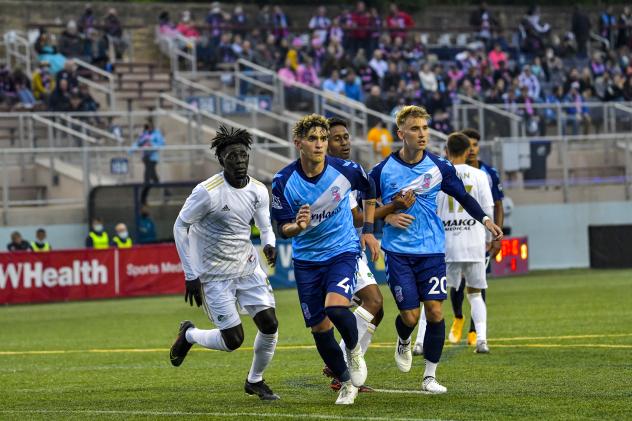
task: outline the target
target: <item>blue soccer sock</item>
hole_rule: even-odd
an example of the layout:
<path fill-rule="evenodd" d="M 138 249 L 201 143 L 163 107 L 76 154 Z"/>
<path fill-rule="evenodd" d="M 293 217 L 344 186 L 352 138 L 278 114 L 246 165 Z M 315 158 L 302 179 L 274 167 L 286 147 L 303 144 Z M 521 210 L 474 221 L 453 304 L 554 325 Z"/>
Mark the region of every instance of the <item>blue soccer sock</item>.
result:
<path fill-rule="evenodd" d="M 405 341 L 409 340 L 414 329 L 414 326 L 412 327 L 407 326 L 403 321 L 401 317 L 401 315 L 398 315 L 395 322 L 396 328 L 399 338 Z"/>
<path fill-rule="evenodd" d="M 322 359 L 328 367 L 341 382 L 344 382 L 350 380 L 350 375 L 342 351 L 335 339 L 333 329 L 333 328 L 325 332 L 312 332 L 316 345 L 318 351 Z"/>
<path fill-rule="evenodd" d="M 349 308 L 344 306 L 331 306 L 325 308 L 325 312 L 336 328 L 345 342 L 347 348 L 351 350 L 356 348 L 358 341 L 358 331 L 356 318 Z"/>
<path fill-rule="evenodd" d="M 439 362 L 443 349 L 445 338 L 445 322 L 443 319 L 439 322 L 435 322 L 427 321 L 427 326 L 424 338 L 423 354 L 426 360 L 435 364 Z"/>

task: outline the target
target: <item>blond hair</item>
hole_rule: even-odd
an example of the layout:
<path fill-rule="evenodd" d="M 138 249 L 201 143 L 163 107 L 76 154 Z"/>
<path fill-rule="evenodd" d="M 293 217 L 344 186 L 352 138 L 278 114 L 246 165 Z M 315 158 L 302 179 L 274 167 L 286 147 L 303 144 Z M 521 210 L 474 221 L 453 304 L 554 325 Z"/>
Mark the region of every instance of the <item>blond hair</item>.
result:
<path fill-rule="evenodd" d="M 405 122 L 408 117 L 421 118 L 428 120 L 430 119 L 430 116 L 426 109 L 422 107 L 414 105 L 404 106 L 396 115 L 396 122 L 397 126 L 401 129 Z"/>
<path fill-rule="evenodd" d="M 328 131 L 329 129 L 329 124 L 327 120 L 324 116 L 315 113 L 304 116 L 296 122 L 293 128 L 293 134 L 294 138 L 305 138 L 310 130 L 314 127 L 321 127 Z"/>

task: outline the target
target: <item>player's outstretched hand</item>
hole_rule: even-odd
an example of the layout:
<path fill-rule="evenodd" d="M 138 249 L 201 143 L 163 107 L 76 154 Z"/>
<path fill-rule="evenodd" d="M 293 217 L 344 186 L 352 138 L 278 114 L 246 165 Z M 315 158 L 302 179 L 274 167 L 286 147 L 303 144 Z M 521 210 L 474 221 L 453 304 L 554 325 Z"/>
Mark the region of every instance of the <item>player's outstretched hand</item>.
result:
<path fill-rule="evenodd" d="M 268 263 L 271 267 L 275 267 L 277 253 L 276 252 L 276 248 L 268 244 L 264 247 L 263 251 Z"/>
<path fill-rule="evenodd" d="M 189 302 L 192 307 L 193 305 L 193 299 L 198 307 L 200 307 L 202 303 L 201 288 L 201 283 L 198 277 L 197 279 L 193 280 L 189 280 L 185 281 L 185 302 Z"/>
<path fill-rule="evenodd" d="M 410 208 L 415 202 L 416 198 L 415 194 L 413 190 L 409 190 L 405 192 L 401 191 L 395 195 L 392 202 L 394 206 L 397 210 L 404 210 Z"/>
<path fill-rule="evenodd" d="M 379 257 L 379 243 L 372 233 L 368 233 L 366 234 L 362 234 L 361 239 L 361 244 L 363 252 L 368 245 L 371 255 L 371 260 L 375 262 Z"/>
<path fill-rule="evenodd" d="M 297 225 L 302 229 L 300 230 L 305 230 L 309 225 L 311 221 L 311 211 L 309 205 L 305 204 L 306 205 L 301 206 L 297 215 L 296 220 Z"/>
<path fill-rule="evenodd" d="M 493 240 L 500 240 L 503 238 L 503 234 L 502 230 L 498 225 L 494 224 L 491 220 L 487 219 L 485 222 L 485 227 L 491 232 Z"/>
<path fill-rule="evenodd" d="M 385 221 L 394 227 L 401 229 L 407 229 L 410 225 L 415 219 L 415 217 L 409 214 L 403 213 L 393 213 L 395 214 L 390 214 L 386 216 Z"/>
<path fill-rule="evenodd" d="M 490 246 L 489 252 L 492 259 L 494 259 L 501 249 L 501 244 L 500 240 L 493 240 Z"/>

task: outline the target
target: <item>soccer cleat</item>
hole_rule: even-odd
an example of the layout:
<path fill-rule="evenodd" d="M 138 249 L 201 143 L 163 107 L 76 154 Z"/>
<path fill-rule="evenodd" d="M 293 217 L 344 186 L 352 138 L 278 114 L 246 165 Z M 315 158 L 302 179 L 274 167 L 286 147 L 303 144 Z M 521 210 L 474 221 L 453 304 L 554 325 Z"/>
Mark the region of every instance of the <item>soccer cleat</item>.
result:
<path fill-rule="evenodd" d="M 338 405 L 349 405 L 353 404 L 358 393 L 358 388 L 353 385 L 351 380 L 343 382 L 340 390 L 339 395 L 335 403 Z"/>
<path fill-rule="evenodd" d="M 330 388 L 335 391 L 339 391 L 342 386 L 342 384 L 338 379 L 334 378 L 331 382 L 330 384 Z M 375 390 L 369 386 L 363 385 L 358 388 L 358 392 L 361 393 L 367 393 L 374 392 Z"/>
<path fill-rule="evenodd" d="M 257 395 L 262 400 L 278 400 L 281 398 L 276 394 L 275 394 L 265 382 L 265 379 L 255 383 L 251 383 L 246 379 L 245 383 L 244 388 L 245 393 L 252 395 Z"/>
<path fill-rule="evenodd" d="M 487 341 L 477 341 L 476 346 L 475 353 L 480 353 L 484 354 L 489 353 L 489 348 L 487 344 Z"/>
<path fill-rule="evenodd" d="M 330 368 L 326 365 L 325 365 L 322 371 L 325 376 L 329 378 L 335 379 L 337 378 L 336 376 Z"/>
<path fill-rule="evenodd" d="M 191 328 L 195 327 L 193 323 L 188 320 L 184 320 L 186 321 L 181 322 L 179 328 L 178 335 L 175 340 L 170 349 L 170 360 L 173 366 L 180 366 L 184 360 L 188 352 L 191 348 L 193 344 L 189 343 L 186 339 L 186 331 Z"/>
<path fill-rule="evenodd" d="M 450 343 L 454 344 L 458 344 L 461 340 L 464 322 L 464 318 L 455 318 L 451 327 L 450 332 L 448 338 Z"/>
<path fill-rule="evenodd" d="M 415 343 L 415 344 L 412 351 L 412 355 L 415 356 L 422 356 L 423 354 L 423 344 L 417 343 Z"/>
<path fill-rule="evenodd" d="M 400 339 L 398 338 L 394 355 L 397 367 L 400 371 L 405 372 L 409 372 L 411 368 L 412 364 L 412 358 L 411 345 L 410 340 L 406 343 L 402 343 Z"/>
<path fill-rule="evenodd" d="M 346 351 L 349 371 L 353 385 L 356 387 L 362 386 L 366 380 L 367 376 L 367 368 L 361 348 L 359 344 L 352 350 L 347 349 Z"/>
<path fill-rule="evenodd" d="M 475 331 L 472 331 L 468 333 L 467 338 L 467 345 L 470 346 L 475 346 L 477 342 L 477 335 Z"/>
<path fill-rule="evenodd" d="M 421 390 L 429 394 L 442 394 L 447 392 L 447 388 L 439 384 L 434 377 L 429 376 L 424 378 Z"/>

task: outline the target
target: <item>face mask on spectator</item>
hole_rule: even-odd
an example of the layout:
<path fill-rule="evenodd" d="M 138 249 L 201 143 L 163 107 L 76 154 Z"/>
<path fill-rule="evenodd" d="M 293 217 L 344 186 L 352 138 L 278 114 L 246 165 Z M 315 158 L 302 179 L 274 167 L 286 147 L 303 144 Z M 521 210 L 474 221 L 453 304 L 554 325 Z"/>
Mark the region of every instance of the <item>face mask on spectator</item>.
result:
<path fill-rule="evenodd" d="M 94 224 L 93 226 L 93 230 L 96 231 L 102 231 L 103 229 L 103 225 L 101 224 Z"/>
<path fill-rule="evenodd" d="M 126 240 L 128 237 L 128 233 L 127 231 L 123 231 L 118 233 L 119 238 L 124 239 L 122 240 Z"/>

